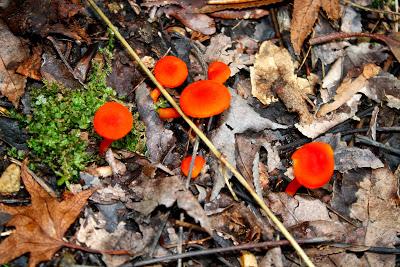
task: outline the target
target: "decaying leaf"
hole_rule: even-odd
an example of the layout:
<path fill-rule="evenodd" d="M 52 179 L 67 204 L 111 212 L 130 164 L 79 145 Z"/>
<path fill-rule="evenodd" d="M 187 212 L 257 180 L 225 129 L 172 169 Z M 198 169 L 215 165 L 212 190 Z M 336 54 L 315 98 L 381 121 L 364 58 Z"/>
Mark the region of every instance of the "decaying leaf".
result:
<path fill-rule="evenodd" d="M 222 120 L 223 124 L 211 134 L 211 140 L 223 154 L 227 160 L 235 166 L 236 165 L 235 156 L 235 134 L 242 133 L 248 130 L 251 130 L 257 132 L 267 129 L 285 129 L 287 126 L 275 123 L 268 119 L 261 116 L 241 97 L 231 90 L 232 99 L 230 109 L 222 115 Z M 210 199 L 214 199 L 225 185 L 225 181 L 217 164 L 212 164 L 212 168 L 215 170 L 213 191 Z M 231 176 L 228 172 L 227 177 Z"/>
<path fill-rule="evenodd" d="M 291 33 L 291 40 L 294 50 L 296 54 L 300 54 L 302 44 L 307 37 L 311 31 L 314 24 L 318 17 L 318 14 L 321 7 L 327 13 L 328 17 L 335 20 L 340 17 L 340 6 L 338 0 L 295 0 L 294 3 L 294 7 L 292 16 Z"/>
<path fill-rule="evenodd" d="M 0 178 L 0 193 L 11 193 L 18 192 L 20 188 L 20 176 L 21 172 L 20 168 L 17 164 L 11 163 L 2 174 Z"/>
<path fill-rule="evenodd" d="M 105 217 L 100 213 L 93 213 L 87 210 L 85 213 L 85 218 L 80 220 L 80 227 L 76 235 L 78 241 L 93 249 L 102 250 L 111 250 L 120 249 L 127 250 L 133 255 L 144 252 L 149 247 L 155 236 L 154 230 L 151 226 L 140 225 L 140 232 L 132 231 L 126 228 L 126 223 L 122 221 L 118 223 L 114 231 L 107 231 L 106 227 L 107 221 Z M 120 266 L 131 258 L 126 255 L 113 255 L 103 254 L 102 258 L 107 266 Z"/>
<path fill-rule="evenodd" d="M 0 91 L 2 95 L 7 97 L 11 101 L 16 108 L 19 102 L 20 97 L 23 95 L 25 89 L 26 79 L 25 77 L 15 72 L 18 65 L 22 62 L 27 58 L 28 54 L 27 50 L 19 39 L 11 33 L 5 23 L 0 19 Z"/>
<path fill-rule="evenodd" d="M 150 160 L 154 162 L 160 162 L 165 155 L 170 149 L 172 147 L 176 140 L 171 130 L 165 128 L 157 113 L 154 109 L 154 105 L 152 100 L 149 95 L 149 90 L 144 82 L 138 86 L 135 91 L 136 96 L 136 101 L 141 119 L 144 123 L 146 127 L 146 144 L 149 155 Z"/>
<path fill-rule="evenodd" d="M 0 204 L 0 210 L 13 216 L 5 225 L 15 227 L 15 232 L 0 243 L 0 263 L 4 264 L 17 257 L 28 252 L 30 253 L 29 266 L 32 267 L 42 261 L 50 260 L 54 254 L 65 244 L 64 235 L 68 228 L 76 219 L 87 200 L 93 192 L 92 190 L 83 191 L 67 199 L 60 202 L 55 198 L 52 197 L 36 183 L 28 172 L 26 164 L 22 165 L 22 179 L 27 190 L 31 196 L 31 205 L 27 206 L 15 207 Z"/>
<path fill-rule="evenodd" d="M 314 82 L 311 82 L 306 79 L 297 77 L 295 74 L 295 66 L 289 53 L 285 48 L 281 48 L 275 45 L 270 41 L 266 41 L 261 45 L 255 61 L 254 66 L 250 68 L 250 72 L 252 87 L 252 92 L 253 96 L 260 100 L 263 104 L 268 105 L 273 102 L 277 101 L 279 96 L 290 111 L 294 111 L 298 113 L 302 122 L 312 122 L 312 116 L 308 110 L 305 98 L 305 93 L 311 91 L 314 86 Z"/>
<path fill-rule="evenodd" d="M 328 118 L 323 117 L 315 119 L 309 124 L 301 123 L 296 123 L 295 126 L 302 134 L 310 138 L 314 138 L 324 133 L 333 127 L 353 117 L 356 113 L 358 109 L 358 106 L 360 102 L 361 96 L 360 94 L 355 94 L 350 100 L 346 102 L 346 104 L 341 107 L 342 108 Z"/>
<path fill-rule="evenodd" d="M 400 209 L 398 205 L 398 197 L 397 195 L 398 181 L 396 177 L 387 167 L 374 170 L 363 170 L 351 171 L 343 175 L 341 184 L 336 184 L 332 202 L 332 206 L 343 214 L 360 221 L 366 229 L 365 239 L 364 243 L 368 246 L 392 246 L 400 240 L 397 235 L 400 230 Z M 366 257 L 371 266 L 394 266 L 395 262 L 395 255 L 383 255 L 370 253 L 366 253 Z"/>
<path fill-rule="evenodd" d="M 206 35 L 213 35 L 216 31 L 215 21 L 211 18 L 205 14 L 191 13 L 191 11 L 176 6 L 172 6 L 164 9 L 166 15 L 174 17 L 182 22 L 186 26 L 191 29 L 199 32 Z"/>
<path fill-rule="evenodd" d="M 127 207 L 131 208 L 145 215 L 149 215 L 154 209 L 160 205 L 163 205 L 170 208 L 176 201 L 179 207 L 186 211 L 189 216 L 200 222 L 201 226 L 206 229 L 211 234 L 212 230 L 210 222 L 207 216 L 197 200 L 190 191 L 186 189 L 182 180 L 179 176 L 171 176 L 158 179 L 144 179 L 140 185 L 134 184 L 131 185 L 133 192 L 142 197 L 142 201 L 127 203 Z"/>
<path fill-rule="evenodd" d="M 42 50 L 40 46 L 37 46 L 32 49 L 32 55 L 28 58 L 20 65 L 17 67 L 16 72 L 26 77 L 27 77 L 40 81 L 42 78 L 40 73 L 41 59 Z"/>

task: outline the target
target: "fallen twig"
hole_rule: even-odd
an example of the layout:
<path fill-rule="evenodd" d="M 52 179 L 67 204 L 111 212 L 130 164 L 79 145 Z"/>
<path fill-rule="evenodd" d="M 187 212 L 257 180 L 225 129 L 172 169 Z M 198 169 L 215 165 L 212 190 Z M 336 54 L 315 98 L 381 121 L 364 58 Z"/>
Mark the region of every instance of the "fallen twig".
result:
<path fill-rule="evenodd" d="M 194 251 L 180 254 L 173 255 L 156 258 L 137 262 L 131 265 L 125 265 L 125 267 L 130 266 L 142 266 L 149 265 L 161 262 L 163 262 L 185 258 L 192 257 L 208 255 L 226 252 L 230 252 L 240 250 L 248 250 L 260 248 L 267 249 L 272 247 L 290 245 L 290 242 L 287 240 L 280 240 L 276 241 L 271 241 L 256 243 L 252 243 L 235 246 L 220 248 L 216 248 L 198 251 Z M 295 241 L 300 244 L 318 244 L 331 242 L 331 240 L 324 237 L 318 237 L 320 238 L 306 239 L 299 239 Z"/>
<path fill-rule="evenodd" d="M 355 138 L 355 142 L 357 143 L 361 143 L 379 148 L 387 151 L 393 154 L 400 156 L 400 149 L 394 148 L 389 146 L 373 140 L 367 137 L 360 135 L 356 135 Z"/>

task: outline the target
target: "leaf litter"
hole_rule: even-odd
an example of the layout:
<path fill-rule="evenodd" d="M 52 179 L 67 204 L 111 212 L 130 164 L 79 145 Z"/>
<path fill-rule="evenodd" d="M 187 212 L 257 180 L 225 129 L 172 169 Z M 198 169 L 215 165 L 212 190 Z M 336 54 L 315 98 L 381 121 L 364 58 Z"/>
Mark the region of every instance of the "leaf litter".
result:
<path fill-rule="evenodd" d="M 400 145 L 398 134 L 400 100 L 397 73 L 395 65 L 398 44 L 393 36 L 380 36 L 382 44 L 373 43 L 369 40 L 348 39 L 310 47 L 308 54 L 307 37 L 314 29 L 317 37 L 338 33 L 337 29 L 347 33 L 372 30 L 360 22 L 367 18 L 357 7 L 341 6 L 337 0 L 295 1 L 293 8 L 284 2 L 271 6 L 278 1 L 253 1 L 243 4 L 225 0 L 223 4 L 188 0 L 166 1 L 146 0 L 140 8 L 131 0 L 127 6 L 111 3 L 103 7 L 146 61 L 154 62 L 169 49 L 191 63 L 188 71 L 198 75 L 190 78 L 199 79 L 200 67 L 216 60 L 225 62 L 231 68 L 231 77 L 228 81 L 232 97 L 230 109 L 213 119 L 206 131 L 225 158 L 236 166 L 249 183 L 296 238 L 328 238 L 332 243 L 303 247 L 314 263 L 323 266 L 394 266 L 396 255 L 369 252 L 372 247 L 390 249 L 398 244 L 398 170 L 399 158 L 376 145 Z M 274 239 L 279 233 L 232 178 L 229 182 L 233 191 L 227 192 L 225 183 L 232 175 L 223 168 L 219 161 L 208 156 L 207 148 L 200 143 L 199 150 L 211 168 L 204 170 L 201 178 L 190 182 L 188 189 L 179 169 L 180 160 L 195 147 L 193 136 L 181 119 L 166 122 L 159 119 L 149 93 L 153 85 L 145 81 L 122 49 L 117 44 L 113 64 L 114 71 L 107 81 L 139 114 L 146 127 L 146 155 L 118 150 L 108 151 L 104 160 L 97 159 L 80 174 L 81 181 L 68 188 L 77 194 L 60 202 L 49 196 L 30 178 L 25 164 L 22 169 L 22 178 L 32 200 L 32 205 L 12 207 L 1 204 L 0 208 L 11 215 L 1 213 L 0 221 L 15 227 L 0 245 L 18 244 L 21 249 L 0 257 L 2 263 L 30 251 L 30 265 L 60 257 L 52 255 L 66 243 L 64 236 L 70 225 L 75 235 L 71 240 L 103 254 L 97 259 L 108 266 L 139 263 L 146 258 L 167 256 L 197 248 L 225 247 Z M 23 53 L 6 63 L 1 52 L 4 67 L 0 71 L 4 75 L 39 80 L 43 77 L 72 88 L 79 86 L 90 69 L 92 40 L 97 44 L 109 37 L 88 10 L 75 1 L 59 1 L 50 7 L 57 16 L 50 19 L 42 10 L 23 5 L 21 15 L 28 24 L 22 23 L 15 15 L 15 6 L 11 5 L 5 12 L 10 14 L 2 32 L 15 42 L 12 53 Z M 293 198 L 282 192 L 291 177 L 290 153 L 310 139 L 329 143 L 334 148 L 335 170 L 331 183 L 318 190 L 301 190 Z M 276 247 L 265 252 L 255 251 L 247 255 L 261 266 L 291 266 L 298 258 L 284 247 Z M 23 126 L 14 124 L 15 118 L 1 116 L 0 140 L 18 149 L 26 150 Z M 26 90 L 24 81 L 19 88 L 0 92 L 15 106 L 28 110 L 26 99 L 19 100 Z M 20 45 L 30 39 L 30 35 L 40 38 L 54 38 L 50 45 L 32 44 L 31 53 Z M 291 27 L 267 37 L 273 19 L 278 18 L 280 25 L 288 25 L 290 18 L 281 13 L 291 14 Z M 30 211 L 26 214 L 32 229 L 17 223 L 16 215 Z M 218 259 L 233 265 L 240 265 L 236 258 L 221 254 Z M 365 137 L 366 143 L 353 142 L 354 132 Z M 11 173 L 7 169 L 4 181 L 18 176 L 17 169 Z M 80 212 L 94 189 L 80 190 L 95 187 L 99 188 L 90 198 L 90 205 Z M 199 266 L 207 266 L 211 258 L 198 257 Z M 19 192 L 6 196 L 5 201 L 18 201 Z M 57 230 L 37 233 L 42 224 Z M 109 255 L 107 250 L 123 250 L 125 255 Z M 183 51 L 195 43 L 201 52 Z M 25 245 L 32 240 L 39 243 L 34 249 Z M 93 257 L 80 263 L 89 265 L 95 262 Z M 57 207 L 53 209 L 40 209 L 44 204 Z M 233 24 L 227 18 L 245 19 Z M 143 17 L 153 22 L 137 24 Z M 40 172 L 51 183 L 51 174 Z M 89 150 L 97 143 L 86 135 L 91 143 Z M 12 181 L 14 193 L 20 186 Z M 83 17 L 91 24 L 88 32 Z M 32 215 L 42 219 L 33 222 Z M 183 211 L 186 216 L 184 220 L 179 216 Z M 62 249 L 59 254 L 63 257 L 67 255 Z M 179 29 L 180 36 L 171 32 Z M 38 257 L 38 249 L 45 252 Z M 5 132 L 6 125 L 13 126 Z M 367 20 L 377 19 L 370 15 Z M 24 41 L 18 36 L 25 34 Z M 236 194 L 238 201 L 230 193 Z M 79 222 L 73 223 L 80 216 Z"/>

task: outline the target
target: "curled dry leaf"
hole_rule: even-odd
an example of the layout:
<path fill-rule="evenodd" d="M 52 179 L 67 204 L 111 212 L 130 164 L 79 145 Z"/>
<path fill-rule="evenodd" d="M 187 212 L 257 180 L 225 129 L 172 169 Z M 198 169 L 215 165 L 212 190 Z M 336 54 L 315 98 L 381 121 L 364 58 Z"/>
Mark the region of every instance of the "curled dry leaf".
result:
<path fill-rule="evenodd" d="M 357 77 L 357 78 L 353 80 L 349 78 L 344 80 L 341 84 L 336 91 L 336 94 L 333 102 L 325 104 L 321 107 L 317 113 L 317 117 L 321 117 L 339 108 L 353 97 L 353 95 L 361 91 L 364 87 L 368 85 L 368 80 L 376 76 L 380 72 L 381 68 L 373 64 L 368 64 L 364 66 L 362 74 Z"/>
<path fill-rule="evenodd" d="M 297 77 L 294 72 L 295 70 L 295 66 L 289 53 L 285 48 L 281 48 L 275 45 L 270 41 L 265 41 L 261 46 L 255 60 L 254 66 L 250 68 L 250 72 L 252 88 L 252 95 L 261 101 L 265 105 L 278 101 L 278 96 L 290 111 L 294 111 L 298 113 L 302 122 L 307 123 L 312 122 L 312 116 L 308 110 L 305 93 L 310 91 L 310 88 L 313 88 L 316 81 L 309 81 L 306 79 Z"/>
<path fill-rule="evenodd" d="M 64 234 L 79 215 L 81 210 L 94 190 L 89 190 L 83 191 L 67 199 L 60 202 L 55 198 L 51 197 L 40 185 L 35 182 L 29 173 L 25 162 L 22 167 L 22 179 L 26 189 L 29 193 L 31 197 L 31 205 L 27 206 L 15 207 L 0 204 L 0 211 L 12 215 L 12 218 L 8 221 L 6 225 L 11 227 L 15 227 L 15 231 L 0 243 L 0 263 L 4 264 L 19 256 L 28 252 L 30 253 L 29 266 L 32 267 L 43 261 L 50 260 L 54 254 L 65 244 L 64 238 Z"/>
<path fill-rule="evenodd" d="M 319 11 L 321 7 L 327 13 L 328 17 L 334 20 L 340 18 L 340 9 L 339 0 L 294 0 L 294 7 L 292 16 L 291 31 L 291 41 L 296 54 L 300 54 L 302 44 L 312 30 L 315 22 L 317 20 Z"/>

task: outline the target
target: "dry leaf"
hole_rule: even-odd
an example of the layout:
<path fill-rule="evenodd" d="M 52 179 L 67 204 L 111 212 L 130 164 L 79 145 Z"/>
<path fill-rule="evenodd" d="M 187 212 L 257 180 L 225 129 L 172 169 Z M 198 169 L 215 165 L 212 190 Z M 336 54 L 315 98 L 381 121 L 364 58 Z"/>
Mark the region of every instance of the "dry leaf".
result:
<path fill-rule="evenodd" d="M 20 176 L 21 172 L 20 168 L 17 164 L 11 163 L 6 169 L 3 173 L 0 178 L 0 193 L 7 193 L 5 194 L 11 193 L 18 192 L 20 188 Z"/>
<path fill-rule="evenodd" d="M 17 107 L 20 99 L 24 92 L 26 83 L 26 78 L 19 74 L 15 73 L 16 67 L 27 58 L 28 54 L 27 50 L 18 38 L 12 34 L 2 20 L 0 20 L 0 90 L 1 94 L 5 96 L 12 102 L 15 107 Z"/>
<path fill-rule="evenodd" d="M 0 263 L 4 264 L 26 253 L 30 252 L 29 266 L 32 267 L 43 261 L 50 260 L 52 257 L 65 243 L 63 239 L 65 233 L 79 215 L 87 200 L 93 192 L 92 190 L 83 191 L 67 199 L 60 202 L 55 198 L 51 197 L 40 185 L 35 182 L 29 173 L 25 162 L 22 168 L 22 178 L 26 189 L 31 196 L 31 205 L 27 206 L 15 207 L 0 204 L 0 211 L 13 215 L 6 225 L 11 227 L 15 227 L 15 232 L 0 243 Z"/>
<path fill-rule="evenodd" d="M 320 135 L 324 133 L 333 127 L 353 117 L 356 113 L 358 109 L 358 106 L 360 102 L 361 96 L 360 94 L 355 94 L 350 100 L 346 102 L 346 104 L 342 106 L 340 111 L 335 113 L 328 118 L 324 117 L 315 119 L 309 124 L 300 122 L 295 124 L 295 127 L 304 135 L 310 138 L 315 138 Z"/>
<path fill-rule="evenodd" d="M 250 67 L 250 74 L 252 86 L 252 92 L 253 96 L 260 100 L 263 104 L 268 105 L 273 102 L 277 102 L 279 96 L 290 111 L 294 111 L 298 113 L 302 122 L 307 123 L 312 122 L 312 116 L 308 110 L 305 98 L 305 93 L 310 91 L 310 88 L 314 88 L 314 80 L 310 82 L 306 79 L 300 78 L 295 75 L 295 66 L 289 53 L 285 48 L 281 48 L 275 45 L 270 41 L 265 41 L 261 46 L 255 60 L 254 67 Z"/>
<path fill-rule="evenodd" d="M 26 77 L 28 77 L 39 81 L 43 78 L 42 77 L 40 73 L 41 59 L 42 50 L 40 46 L 37 46 L 33 48 L 32 55 L 28 58 L 20 65 L 18 67 L 16 71 L 18 73 Z"/>
<path fill-rule="evenodd" d="M 179 176 L 171 176 L 157 179 L 143 179 L 142 183 L 138 184 L 134 183 L 130 185 L 133 192 L 142 198 L 141 201 L 127 203 L 126 206 L 139 212 L 145 215 L 149 215 L 154 209 L 160 205 L 163 205 L 170 208 L 176 201 L 179 207 L 187 212 L 188 215 L 200 222 L 201 226 L 206 229 L 210 233 L 212 233 L 210 222 L 202 207 L 190 191 L 186 189 L 182 180 Z"/>
<path fill-rule="evenodd" d="M 268 119 L 263 117 L 258 113 L 242 98 L 232 91 L 231 92 L 231 105 L 230 109 L 222 114 L 222 118 L 223 124 L 217 129 L 212 132 L 211 136 L 211 140 L 222 153 L 229 162 L 236 166 L 235 155 L 235 134 L 242 133 L 248 130 L 256 132 L 262 131 L 266 129 L 285 129 L 287 126 L 276 123 Z M 215 162 L 211 164 L 215 172 L 213 190 L 210 198 L 213 199 L 218 195 L 220 190 L 225 186 L 225 181 L 219 169 L 219 165 Z M 226 175 L 230 178 L 230 173 Z"/>
<path fill-rule="evenodd" d="M 400 209 L 398 205 L 398 198 L 397 194 L 398 182 L 397 178 L 391 171 L 386 168 L 381 168 L 372 171 L 360 169 L 353 171 L 344 174 L 341 183 L 335 184 L 335 189 L 332 201 L 332 206 L 337 210 L 345 215 L 360 221 L 366 229 L 364 244 L 368 246 L 392 246 L 400 241 L 397 235 L 400 230 Z M 383 255 L 370 253 L 366 253 L 366 257 L 371 266 L 395 266 L 395 255 Z"/>
<path fill-rule="evenodd" d="M 315 22 L 317 20 L 319 11 L 321 7 L 327 13 L 328 17 L 334 20 L 340 18 L 340 6 L 338 0 L 294 0 L 294 7 L 292 16 L 291 33 L 291 41 L 296 54 L 300 54 L 302 44 L 312 30 Z"/>

